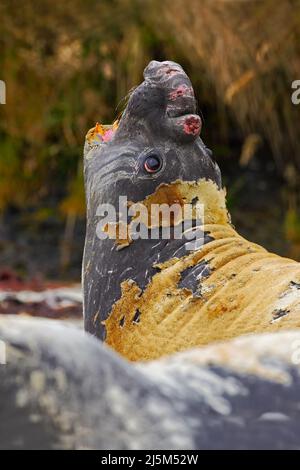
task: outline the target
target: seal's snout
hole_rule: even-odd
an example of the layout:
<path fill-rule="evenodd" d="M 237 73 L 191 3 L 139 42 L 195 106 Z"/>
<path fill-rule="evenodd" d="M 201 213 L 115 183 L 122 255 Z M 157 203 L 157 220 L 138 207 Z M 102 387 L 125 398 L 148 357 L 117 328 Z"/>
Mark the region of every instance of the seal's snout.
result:
<path fill-rule="evenodd" d="M 164 96 L 165 108 L 165 122 L 170 134 L 175 135 L 179 135 L 181 140 L 191 140 L 195 138 L 200 134 L 201 128 L 201 118 L 196 114 L 197 110 L 197 105 L 192 85 L 187 75 L 179 64 L 171 61 L 157 62 L 159 61 L 151 61 L 144 71 L 145 82 L 151 85 L 150 88 L 156 87 L 160 89 Z"/>
<path fill-rule="evenodd" d="M 167 116 L 172 118 L 182 116 L 188 114 L 195 114 L 197 107 L 193 89 L 185 80 L 183 83 L 175 84 L 168 93 L 167 98 L 167 106 L 166 110 Z"/>
<path fill-rule="evenodd" d="M 158 80 L 165 80 L 179 74 L 186 74 L 180 65 L 176 63 L 171 61 L 167 61 L 161 62 L 153 60 L 147 66 L 144 71 L 144 78 L 153 80 L 157 79 Z"/>
<path fill-rule="evenodd" d="M 127 136 L 130 128 L 130 133 L 148 136 L 152 134 L 155 136 L 162 135 L 176 139 L 181 142 L 191 142 L 199 136 L 201 129 L 201 119 L 197 114 L 197 103 L 192 85 L 188 76 L 180 65 L 171 61 L 165 61 L 161 62 L 152 60 L 144 70 L 144 80 L 132 93 L 128 102 L 126 110 L 121 119 L 119 128 L 116 133 L 116 137 Z"/>
<path fill-rule="evenodd" d="M 126 106 L 119 120 L 111 126 L 97 124 L 88 134 L 85 149 L 84 171 L 87 206 L 87 226 L 83 269 L 85 300 L 84 305 L 86 330 L 112 345 L 115 340 L 119 349 L 128 346 L 128 357 L 132 357 L 144 342 L 144 325 L 149 311 L 149 322 L 154 309 L 158 314 L 153 321 L 158 325 L 157 336 L 150 348 L 156 350 L 156 340 L 162 339 L 163 344 L 169 344 L 170 336 L 160 329 L 162 308 L 156 306 L 167 302 L 166 324 L 170 312 L 177 309 L 177 302 L 199 295 L 196 285 L 198 277 L 186 270 L 194 264 L 180 265 L 193 284 L 190 294 L 188 283 L 181 285 L 180 271 L 173 270 L 173 262 L 190 256 L 201 243 L 212 239 L 209 231 L 205 232 L 201 229 L 203 214 L 197 211 L 207 205 L 210 212 L 220 194 L 222 201 L 216 205 L 216 212 L 207 223 L 216 223 L 227 214 L 224 208 L 220 172 L 200 136 L 202 124 L 197 108 L 193 87 L 187 74 L 180 65 L 170 61 L 161 62 L 151 61 L 144 71 L 144 80 L 129 93 Z M 174 286 L 174 296 L 169 297 L 170 278 Z M 173 326 L 184 317 L 181 310 Z M 161 271 L 167 277 L 158 277 Z M 211 179 L 212 188 L 206 186 Z M 201 179 L 204 186 L 197 186 Z"/>
<path fill-rule="evenodd" d="M 163 90 L 165 94 L 167 102 L 172 106 L 182 104 L 186 101 L 190 101 L 190 107 L 194 105 L 195 98 L 193 88 L 188 76 L 180 65 L 170 61 L 159 62 L 157 61 L 151 61 L 145 69 L 144 74 L 145 81 Z M 192 108 L 187 111 L 192 112 Z"/>

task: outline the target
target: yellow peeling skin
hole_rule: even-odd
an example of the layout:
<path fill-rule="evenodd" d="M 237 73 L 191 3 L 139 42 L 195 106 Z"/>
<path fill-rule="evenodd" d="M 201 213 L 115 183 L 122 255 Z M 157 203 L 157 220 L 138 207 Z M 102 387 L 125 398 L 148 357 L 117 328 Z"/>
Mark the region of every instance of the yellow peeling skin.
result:
<path fill-rule="evenodd" d="M 92 145 L 93 144 L 101 143 L 103 142 L 103 138 L 108 131 L 115 131 L 118 127 L 118 120 L 115 120 L 113 124 L 109 125 L 102 124 L 96 123 L 96 125 L 87 132 L 86 137 L 86 142 Z"/>
<path fill-rule="evenodd" d="M 204 204 L 205 223 L 202 229 L 214 239 L 197 250 L 179 259 L 175 258 L 156 266 L 160 269 L 143 292 L 135 282 L 129 279 L 122 283 L 122 296 L 114 305 L 110 314 L 104 323 L 106 328 L 106 343 L 131 361 L 154 359 L 175 352 L 250 333 L 265 332 L 296 328 L 300 326 L 300 263 L 269 253 L 263 248 L 242 238 L 232 227 L 226 208 L 225 191 L 219 190 L 212 181 L 200 180 L 196 182 L 176 182 L 169 185 L 162 185 L 142 203 L 149 209 L 153 203 L 189 203 L 197 196 L 199 203 Z M 194 296 L 191 290 L 178 287 L 182 272 L 187 268 L 205 262 L 210 270 L 209 276 L 199 280 L 199 296 Z M 139 320 L 134 322 L 138 310 Z"/>
<path fill-rule="evenodd" d="M 179 208 L 184 206 L 184 204 L 189 203 L 196 197 L 199 199 L 199 189 L 201 192 L 201 202 L 205 208 L 205 217 L 207 223 L 218 224 L 224 224 L 229 222 L 229 215 L 226 208 L 226 199 L 225 201 L 226 192 L 224 189 L 210 192 L 210 188 L 213 183 L 204 179 L 200 182 L 183 182 L 178 180 L 169 184 L 161 184 L 153 194 L 148 196 L 143 201 L 135 203 L 129 201 L 128 206 L 132 209 L 134 208 L 135 215 L 132 217 L 131 221 L 125 229 L 123 224 L 122 236 L 120 236 L 120 223 L 114 224 L 108 224 L 113 227 L 116 238 L 115 242 L 119 250 L 125 247 L 133 242 L 132 237 L 134 230 L 134 225 L 137 219 L 149 229 L 161 226 L 165 227 L 169 225 L 169 214 L 161 214 L 160 218 L 151 216 L 151 209 L 156 205 L 160 205 L 165 204 L 171 208 L 175 204 Z M 183 219 L 183 214 L 182 210 L 178 211 L 171 212 L 172 226 L 179 224 Z M 196 219 L 196 210 L 194 207 L 193 212 L 193 218 Z M 140 209 L 141 206 L 147 209 L 146 214 Z M 108 232 L 109 227 L 105 227 L 104 231 Z"/>

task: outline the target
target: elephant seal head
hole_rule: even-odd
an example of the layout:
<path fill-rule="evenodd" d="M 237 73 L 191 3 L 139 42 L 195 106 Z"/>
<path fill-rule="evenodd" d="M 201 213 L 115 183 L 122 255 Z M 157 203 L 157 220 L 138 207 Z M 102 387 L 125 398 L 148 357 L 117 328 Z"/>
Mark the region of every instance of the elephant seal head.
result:
<path fill-rule="evenodd" d="M 110 208 L 120 217 L 120 196 L 128 209 L 143 204 L 148 212 L 154 204 L 180 204 L 203 202 L 199 190 L 199 182 L 210 184 L 218 192 L 221 187 L 220 171 L 200 137 L 202 123 L 197 111 L 197 104 L 190 80 L 180 65 L 170 61 L 163 62 L 151 61 L 144 71 L 144 80 L 131 94 L 126 108 L 118 124 L 111 127 L 97 126 L 88 134 L 85 146 L 85 182 L 87 202 L 87 227 L 83 268 L 85 330 L 103 339 L 107 339 L 107 321 L 115 304 L 122 298 L 122 290 L 134 285 L 137 290 L 136 295 L 140 297 L 159 269 L 159 265 L 189 255 L 186 237 L 179 239 L 172 235 L 166 240 L 159 237 L 138 238 L 132 234 L 133 222 L 137 222 L 137 216 L 123 215 L 122 221 L 102 223 Z M 143 314 L 133 306 L 135 313 L 132 323 L 136 325 L 143 322 Z M 141 225 L 149 231 L 154 226 L 145 215 Z M 118 324 L 122 330 L 126 322 L 125 313 L 119 312 Z M 174 217 L 170 225 L 182 224 L 184 217 Z M 161 218 L 156 228 L 162 228 L 164 222 Z M 210 237 L 204 232 L 203 239 L 204 244 Z M 127 235 L 119 236 L 123 228 Z M 209 205 L 211 197 L 207 196 L 206 201 Z M 193 213 L 190 219 L 197 219 Z M 106 231 L 106 238 L 100 236 Z M 116 237 L 109 236 L 114 232 Z"/>

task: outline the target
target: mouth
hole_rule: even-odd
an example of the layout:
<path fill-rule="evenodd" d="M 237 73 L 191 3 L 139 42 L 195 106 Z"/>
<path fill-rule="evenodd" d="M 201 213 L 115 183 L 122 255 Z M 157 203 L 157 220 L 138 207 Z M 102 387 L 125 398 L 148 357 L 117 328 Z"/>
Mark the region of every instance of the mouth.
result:
<path fill-rule="evenodd" d="M 144 75 L 146 81 L 155 82 L 155 85 L 163 89 L 166 101 L 165 115 L 174 124 L 176 128 L 181 127 L 183 134 L 189 136 L 198 136 L 201 130 L 201 118 L 196 114 L 197 110 L 197 105 L 192 85 L 188 77 L 180 65 L 170 62 L 162 62 L 152 61 L 145 70 Z"/>

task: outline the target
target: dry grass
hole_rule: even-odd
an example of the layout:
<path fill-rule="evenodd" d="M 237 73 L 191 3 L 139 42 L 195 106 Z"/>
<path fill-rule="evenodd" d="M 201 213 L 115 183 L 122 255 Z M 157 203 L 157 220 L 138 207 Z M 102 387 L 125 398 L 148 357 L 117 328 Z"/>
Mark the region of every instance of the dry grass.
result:
<path fill-rule="evenodd" d="M 286 0 L 277 3 L 272 0 L 188 0 L 165 0 L 154 7 L 153 2 L 149 2 L 152 11 L 151 20 L 163 37 L 168 30 L 180 52 L 193 69 L 206 76 L 198 81 L 203 85 L 207 81 L 213 84 L 219 100 L 219 107 L 228 106 L 245 132 L 260 132 L 270 144 L 278 168 L 281 172 L 288 161 L 300 167 L 300 153 L 299 130 L 300 108 L 291 104 L 291 82 L 300 78 L 300 1 Z"/>

